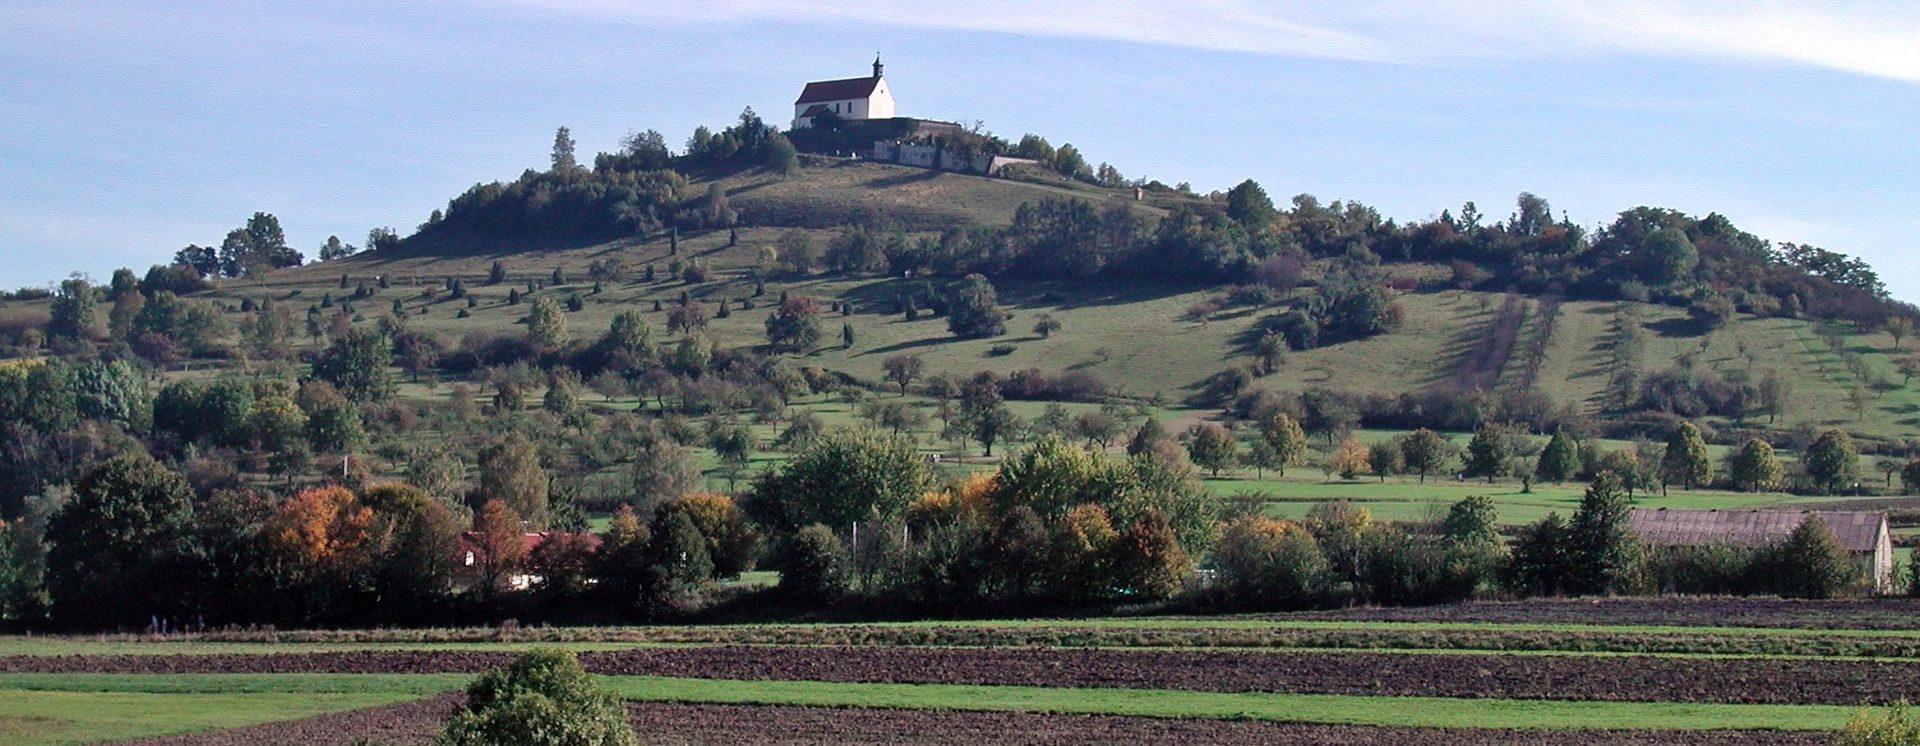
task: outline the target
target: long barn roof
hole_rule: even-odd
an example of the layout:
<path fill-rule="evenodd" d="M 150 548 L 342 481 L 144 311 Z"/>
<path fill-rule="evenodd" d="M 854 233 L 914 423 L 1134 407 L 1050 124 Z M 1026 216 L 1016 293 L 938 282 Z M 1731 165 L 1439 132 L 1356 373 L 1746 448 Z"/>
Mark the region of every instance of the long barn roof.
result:
<path fill-rule="evenodd" d="M 795 104 L 861 99 L 869 97 L 877 87 L 882 78 L 870 76 L 837 80 L 808 82 Z"/>
<path fill-rule="evenodd" d="M 1783 541 L 1811 515 L 1817 515 L 1832 528 L 1843 547 L 1850 552 L 1869 553 L 1876 550 L 1885 513 L 1873 511 L 1736 510 L 1635 509 L 1630 512 L 1630 527 L 1647 543 L 1664 546 L 1684 546 L 1724 543 L 1752 546 L 1762 546 Z"/>

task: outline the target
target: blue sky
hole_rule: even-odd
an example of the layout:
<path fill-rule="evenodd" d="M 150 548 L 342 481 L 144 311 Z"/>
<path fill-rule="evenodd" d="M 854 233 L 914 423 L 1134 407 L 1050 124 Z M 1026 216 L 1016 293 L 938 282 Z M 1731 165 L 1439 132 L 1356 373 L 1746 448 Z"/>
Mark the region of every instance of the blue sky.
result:
<path fill-rule="evenodd" d="M 982 122 L 999 134 L 1040 133 L 1135 175 L 1219 190 L 1252 176 L 1279 199 L 1299 192 L 1364 202 L 1399 220 L 1424 219 L 1473 199 L 1488 216 L 1505 217 L 1517 192 L 1530 190 L 1589 227 L 1639 203 L 1729 215 L 1739 226 L 1777 241 L 1809 242 L 1869 259 L 1900 298 L 1920 301 L 1920 49 L 1920 12 L 1909 3 L 1850 2 L 1838 11 L 1803 2 L 1513 0 L 1475 3 L 1138 2 L 959 2 L 626 2 L 622 0 L 294 4 L 222 3 L 0 2 L 0 268 L 0 286 L 40 285 L 77 269 L 103 279 L 112 268 L 164 262 L 185 243 L 215 243 L 256 209 L 278 214 L 293 245 L 311 255 L 330 233 L 358 245 L 375 225 L 408 229 L 465 187 L 543 166 L 555 127 L 571 126 L 583 153 L 612 149 L 628 130 L 659 129 L 677 144 L 698 124 L 725 125 L 746 105 L 783 122 L 803 81 L 862 74 L 879 51 L 903 115 Z"/>

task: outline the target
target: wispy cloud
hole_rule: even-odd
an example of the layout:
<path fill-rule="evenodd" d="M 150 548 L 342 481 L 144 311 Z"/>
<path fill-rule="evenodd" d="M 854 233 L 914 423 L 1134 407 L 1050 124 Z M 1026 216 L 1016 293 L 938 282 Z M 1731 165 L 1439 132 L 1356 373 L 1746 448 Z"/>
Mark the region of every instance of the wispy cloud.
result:
<path fill-rule="evenodd" d="M 1465 4 L 1396 0 L 1360 3 L 1217 0 L 1171 3 L 1154 0 L 1070 0 L 1042 3 L 1007 0 L 920 0 L 912 3 L 860 0 L 813 3 L 778 0 L 504 0 L 512 6 L 647 22 L 708 23 L 749 20 L 839 22 L 1103 39 L 1249 53 L 1407 64 L 1430 64 L 1482 59 L 1549 59 L 1580 55 L 1619 53 L 1801 64 L 1920 83 L 1920 4 L 1877 1 L 1838 3 L 1796 0 L 1492 0 Z"/>

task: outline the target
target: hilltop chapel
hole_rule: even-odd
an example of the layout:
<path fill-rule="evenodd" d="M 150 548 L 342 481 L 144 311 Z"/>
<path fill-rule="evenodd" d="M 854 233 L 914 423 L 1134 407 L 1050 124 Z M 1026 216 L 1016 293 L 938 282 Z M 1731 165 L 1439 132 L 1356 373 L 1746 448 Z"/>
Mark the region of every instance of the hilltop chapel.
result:
<path fill-rule="evenodd" d="M 895 114 L 894 100 L 882 75 L 883 64 L 877 56 L 873 63 L 871 76 L 836 80 L 808 82 L 794 105 L 793 130 L 812 127 L 816 118 L 830 117 L 844 121 L 894 118 Z"/>

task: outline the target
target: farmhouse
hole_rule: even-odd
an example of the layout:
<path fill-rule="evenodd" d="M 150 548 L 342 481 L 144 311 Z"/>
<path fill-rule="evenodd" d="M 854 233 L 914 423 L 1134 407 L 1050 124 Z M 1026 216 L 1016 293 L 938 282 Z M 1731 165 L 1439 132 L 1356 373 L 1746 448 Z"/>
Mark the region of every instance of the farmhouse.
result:
<path fill-rule="evenodd" d="M 1866 579 L 1875 593 L 1891 592 L 1893 573 L 1893 550 L 1885 512 L 1869 511 L 1726 510 L 1635 509 L 1630 511 L 1630 526 L 1642 541 L 1654 546 L 1673 547 L 1724 544 L 1753 547 L 1767 546 L 1782 542 L 1810 516 L 1818 516 L 1832 529 L 1843 547 L 1862 564 Z"/>
<path fill-rule="evenodd" d="M 841 121 L 856 121 L 889 119 L 895 116 L 895 103 L 883 75 L 883 64 L 877 56 L 873 63 L 871 76 L 807 83 L 794 105 L 793 129 L 804 129 L 814 126 L 816 118 L 830 118 Z"/>

